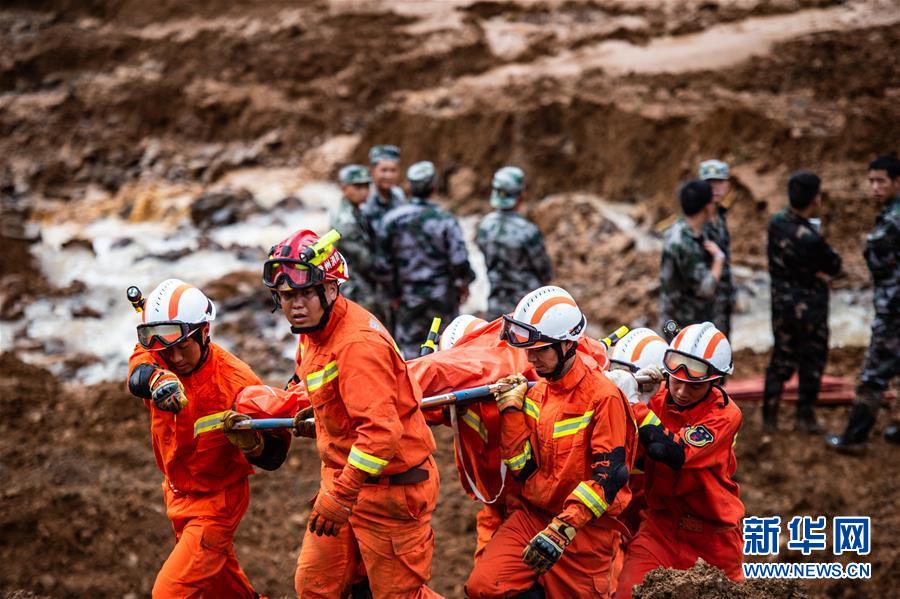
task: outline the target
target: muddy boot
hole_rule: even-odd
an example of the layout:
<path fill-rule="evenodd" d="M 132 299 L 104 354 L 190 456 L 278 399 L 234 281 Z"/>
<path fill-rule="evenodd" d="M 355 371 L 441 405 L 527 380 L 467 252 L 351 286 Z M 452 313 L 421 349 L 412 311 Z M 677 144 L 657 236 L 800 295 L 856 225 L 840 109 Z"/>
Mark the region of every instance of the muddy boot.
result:
<path fill-rule="evenodd" d="M 795 429 L 796 431 L 814 435 L 822 434 L 824 430 L 818 422 L 816 418 L 815 413 L 811 405 L 798 405 L 795 423 Z"/>
<path fill-rule="evenodd" d="M 777 422 L 778 406 L 780 398 L 765 397 L 763 401 L 762 412 L 762 428 L 763 434 L 774 434 L 777 430 Z"/>
<path fill-rule="evenodd" d="M 885 429 L 884 436 L 885 440 L 894 443 L 900 444 L 900 423 L 894 422 Z"/>
<path fill-rule="evenodd" d="M 845 454 L 856 455 L 861 455 L 866 452 L 868 436 L 876 420 L 876 409 L 866 403 L 857 402 L 853 404 L 847 426 L 842 435 L 827 435 L 826 440 L 826 447 Z"/>

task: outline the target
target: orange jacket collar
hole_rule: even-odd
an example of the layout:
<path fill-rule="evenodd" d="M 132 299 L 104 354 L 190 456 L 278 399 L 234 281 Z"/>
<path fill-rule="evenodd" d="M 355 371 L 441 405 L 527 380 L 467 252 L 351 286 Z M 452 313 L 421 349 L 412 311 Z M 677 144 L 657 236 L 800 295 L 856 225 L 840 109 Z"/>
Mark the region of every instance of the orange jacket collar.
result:
<path fill-rule="evenodd" d="M 321 344 L 328 339 L 344 316 L 347 312 L 348 300 L 339 294 L 334 303 L 328 323 L 322 330 L 307 334 L 310 339 L 317 344 Z"/>
<path fill-rule="evenodd" d="M 550 388 L 557 392 L 568 392 L 575 388 L 588 371 L 581 357 L 576 353 L 572 366 L 568 372 L 558 380 L 552 381 L 547 381 Z"/>

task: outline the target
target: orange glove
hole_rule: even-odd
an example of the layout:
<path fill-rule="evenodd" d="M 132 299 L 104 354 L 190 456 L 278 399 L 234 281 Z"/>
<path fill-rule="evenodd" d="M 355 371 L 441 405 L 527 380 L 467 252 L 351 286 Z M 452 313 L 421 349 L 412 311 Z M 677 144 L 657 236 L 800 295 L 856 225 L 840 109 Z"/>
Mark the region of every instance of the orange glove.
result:
<path fill-rule="evenodd" d="M 342 472 L 334 481 L 334 488 L 331 493 L 320 488 L 311 511 L 309 521 L 309 530 L 319 536 L 336 536 L 344 524 L 348 521 L 358 497 L 362 484 L 369 477 L 366 473 L 354 467 L 347 465 Z"/>
<path fill-rule="evenodd" d="M 259 431 L 251 430 L 232 430 L 232 427 L 238 422 L 250 419 L 248 415 L 229 410 L 223 417 L 223 430 L 226 437 L 229 441 L 243 452 L 251 457 L 255 457 L 261 454 L 263 449 L 264 443 L 262 435 Z"/>
<path fill-rule="evenodd" d="M 173 373 L 165 369 L 157 369 L 151 376 L 149 382 L 149 386 L 152 402 L 157 409 L 177 413 L 186 406 L 188 403 L 184 388 L 179 378 Z"/>
<path fill-rule="evenodd" d="M 509 386 L 510 388 L 504 391 L 495 391 L 494 394 L 498 408 L 501 413 L 509 409 L 516 409 L 521 410 L 523 406 L 525 396 L 528 390 L 527 383 L 527 379 L 521 374 L 517 374 L 501 378 L 495 383 Z"/>
<path fill-rule="evenodd" d="M 562 556 L 565 549 L 575 537 L 577 529 L 558 517 L 554 517 L 550 524 L 533 538 L 526 546 L 523 552 L 523 562 L 538 574 L 546 573 Z"/>

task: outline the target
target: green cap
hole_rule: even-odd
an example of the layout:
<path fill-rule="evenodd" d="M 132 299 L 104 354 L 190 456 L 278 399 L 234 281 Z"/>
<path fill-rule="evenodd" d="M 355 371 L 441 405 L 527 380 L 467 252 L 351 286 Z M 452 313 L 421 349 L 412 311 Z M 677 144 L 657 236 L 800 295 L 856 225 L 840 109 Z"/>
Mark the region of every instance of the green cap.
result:
<path fill-rule="evenodd" d="M 524 173 L 520 168 L 513 166 L 505 166 L 498 170 L 494 175 L 492 182 L 492 191 L 490 199 L 491 206 L 498 209 L 509 209 L 514 207 L 525 188 Z"/>
<path fill-rule="evenodd" d="M 401 154 L 400 148 L 394 145 L 376 145 L 371 148 L 369 152 L 369 161 L 372 166 L 383 160 L 391 160 L 399 163 Z"/>
<path fill-rule="evenodd" d="M 410 184 L 410 190 L 413 195 L 419 197 L 427 197 L 434 189 L 436 181 L 436 169 L 433 163 L 429 161 L 420 161 L 410 166 L 407 172 L 407 178 Z"/>
<path fill-rule="evenodd" d="M 720 160 L 712 159 L 701 162 L 699 169 L 699 176 L 700 180 L 729 180 L 729 168 L 728 164 Z"/>
<path fill-rule="evenodd" d="M 369 184 L 372 180 L 369 172 L 366 167 L 358 164 L 352 164 L 341 168 L 338 174 L 338 180 L 341 185 Z"/>

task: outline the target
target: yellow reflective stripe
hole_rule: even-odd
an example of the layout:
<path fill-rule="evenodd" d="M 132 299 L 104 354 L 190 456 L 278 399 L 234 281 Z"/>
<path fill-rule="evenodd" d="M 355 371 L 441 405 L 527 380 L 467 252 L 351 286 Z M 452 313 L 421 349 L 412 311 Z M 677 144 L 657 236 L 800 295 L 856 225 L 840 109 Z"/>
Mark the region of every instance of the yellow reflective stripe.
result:
<path fill-rule="evenodd" d="M 328 363 L 324 369 L 319 371 L 314 372 L 307 375 L 307 391 L 312 392 L 322 387 L 324 384 L 333 380 L 338 376 L 338 369 L 336 360 Z"/>
<path fill-rule="evenodd" d="M 466 410 L 462 415 L 463 422 L 478 433 L 482 440 L 487 443 L 488 439 L 488 435 L 482 421 L 479 416 L 470 410 Z"/>
<path fill-rule="evenodd" d="M 661 424 L 661 421 L 655 413 L 651 409 L 642 421 L 640 427 L 657 425 Z"/>
<path fill-rule="evenodd" d="M 512 471 L 519 471 L 524 467 L 532 455 L 532 451 L 530 441 L 526 439 L 524 450 L 522 453 L 515 456 L 504 461 Z"/>
<path fill-rule="evenodd" d="M 634 468 L 630 470 L 630 474 L 644 474 L 644 470 L 638 468 Z"/>
<path fill-rule="evenodd" d="M 597 518 L 608 509 L 608 504 L 596 493 L 590 485 L 585 482 L 581 482 L 574 490 L 572 494 L 591 510 Z"/>
<path fill-rule="evenodd" d="M 557 438 L 574 434 L 586 428 L 595 411 L 589 410 L 580 416 L 556 422 L 554 426 L 553 438 Z"/>
<path fill-rule="evenodd" d="M 348 457 L 348 463 L 353 466 L 370 474 L 375 476 L 379 475 L 388 463 L 387 461 L 359 450 L 354 446 L 352 446 Z"/>
<path fill-rule="evenodd" d="M 738 436 L 739 433 L 735 433 L 735 435 L 733 439 L 732 447 L 735 447 L 737 442 Z"/>
<path fill-rule="evenodd" d="M 536 420 L 538 420 L 540 411 L 539 406 L 530 398 L 526 396 L 523 407 L 526 414 Z"/>
<path fill-rule="evenodd" d="M 196 420 L 194 424 L 194 437 L 202 433 L 222 428 L 224 423 L 223 418 L 227 411 L 222 411 L 202 417 Z"/>

